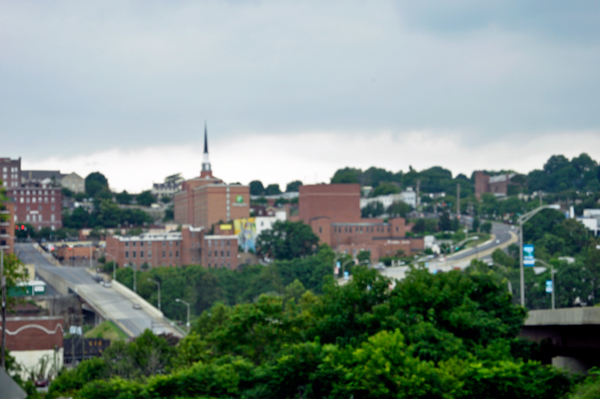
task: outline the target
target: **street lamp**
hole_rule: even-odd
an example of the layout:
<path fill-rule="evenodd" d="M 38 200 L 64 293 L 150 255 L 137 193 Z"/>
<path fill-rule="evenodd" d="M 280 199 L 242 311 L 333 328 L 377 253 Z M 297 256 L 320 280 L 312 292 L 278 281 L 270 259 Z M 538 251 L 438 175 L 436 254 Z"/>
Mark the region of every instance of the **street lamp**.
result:
<path fill-rule="evenodd" d="M 557 203 L 552 205 L 544 205 L 537 208 L 520 216 L 517 220 L 519 224 L 520 258 L 520 290 L 521 304 L 524 308 L 525 305 L 524 280 L 523 250 L 523 224 L 529 220 L 534 216 L 541 211 L 545 209 L 551 209 L 558 210 L 561 208 Z"/>
<path fill-rule="evenodd" d="M 174 300 L 177 302 L 180 302 L 187 306 L 187 322 L 186 324 L 187 330 L 188 335 L 190 331 L 190 303 L 189 303 L 178 298 Z"/>
<path fill-rule="evenodd" d="M 551 276 L 552 288 L 551 296 L 552 310 L 555 310 L 555 290 L 554 275 L 558 272 L 554 270 L 554 266 L 544 261 L 539 259 L 535 259 L 535 261 L 540 263 L 550 268 L 551 272 Z"/>
<path fill-rule="evenodd" d="M 149 278 L 147 280 L 156 284 L 158 288 L 158 309 L 161 310 L 160 289 L 160 282 L 157 281 L 153 279 Z"/>

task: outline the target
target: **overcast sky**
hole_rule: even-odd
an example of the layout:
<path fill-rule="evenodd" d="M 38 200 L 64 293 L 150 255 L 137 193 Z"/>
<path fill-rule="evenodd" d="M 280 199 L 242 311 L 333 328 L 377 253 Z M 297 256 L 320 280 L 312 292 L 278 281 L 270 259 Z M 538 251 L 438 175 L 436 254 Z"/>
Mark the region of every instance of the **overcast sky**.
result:
<path fill-rule="evenodd" d="M 113 190 L 141 191 L 177 171 L 189 178 L 200 174 L 203 122 L 208 121 L 210 154 L 214 173 L 226 181 L 247 183 L 254 179 L 283 185 L 292 180 L 327 181 L 336 169 L 346 166 L 362 167 L 377 166 L 397 171 L 441 165 L 457 173 L 471 174 L 472 170 L 510 168 L 523 172 L 540 167 L 552 153 L 572 157 L 582 152 L 600 160 L 600 2 L 586 1 L 349 1 L 87 1 L 0 1 L 0 156 L 23 157 L 23 169 L 60 169 L 64 174 L 74 171 L 83 176 L 97 169 L 106 175 Z"/>

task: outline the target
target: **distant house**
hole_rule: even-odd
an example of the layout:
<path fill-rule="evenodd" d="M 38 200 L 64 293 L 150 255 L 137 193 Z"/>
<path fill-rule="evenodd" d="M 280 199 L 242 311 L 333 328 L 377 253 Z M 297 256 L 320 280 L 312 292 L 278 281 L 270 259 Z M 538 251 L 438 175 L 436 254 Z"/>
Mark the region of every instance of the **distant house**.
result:
<path fill-rule="evenodd" d="M 70 190 L 75 193 L 85 193 L 85 179 L 78 175 L 78 174 L 74 172 L 67 175 L 63 175 L 60 182 L 61 182 L 62 187 L 66 188 Z"/>

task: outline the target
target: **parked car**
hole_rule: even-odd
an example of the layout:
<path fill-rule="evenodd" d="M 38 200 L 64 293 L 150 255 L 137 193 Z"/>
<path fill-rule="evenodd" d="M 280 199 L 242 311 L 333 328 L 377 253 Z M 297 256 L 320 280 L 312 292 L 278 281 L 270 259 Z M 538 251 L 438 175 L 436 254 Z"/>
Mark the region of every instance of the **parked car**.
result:
<path fill-rule="evenodd" d="M 102 283 L 103 287 L 107 288 L 111 288 L 111 283 L 108 281 L 106 281 Z"/>
<path fill-rule="evenodd" d="M 141 305 L 138 303 L 134 303 L 133 305 L 133 309 L 139 310 L 141 309 Z"/>

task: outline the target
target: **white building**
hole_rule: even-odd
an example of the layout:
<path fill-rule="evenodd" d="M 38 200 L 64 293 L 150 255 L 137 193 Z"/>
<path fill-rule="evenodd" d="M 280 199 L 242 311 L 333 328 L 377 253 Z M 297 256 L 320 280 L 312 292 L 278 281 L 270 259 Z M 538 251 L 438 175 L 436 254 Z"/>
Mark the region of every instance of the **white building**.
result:
<path fill-rule="evenodd" d="M 583 212 L 583 217 L 575 218 L 596 236 L 598 236 L 600 232 L 600 209 L 585 209 Z"/>
<path fill-rule="evenodd" d="M 372 198 L 360 198 L 360 205 L 361 209 L 365 207 L 369 204 L 375 202 L 381 202 L 385 209 L 386 209 L 395 202 L 399 202 L 401 201 L 406 203 L 415 209 L 417 203 L 417 199 L 416 192 L 411 189 L 407 190 L 397 194 L 390 194 L 376 197 Z"/>
<path fill-rule="evenodd" d="M 255 217 L 256 234 L 257 238 L 263 231 L 271 229 L 273 224 L 277 221 L 286 221 L 286 214 L 285 210 L 275 211 L 275 216 L 261 216 Z"/>
<path fill-rule="evenodd" d="M 74 193 L 85 193 L 85 179 L 80 176 L 76 173 L 72 173 L 67 175 L 63 175 L 61 179 L 61 186 L 66 188 L 70 190 Z"/>

